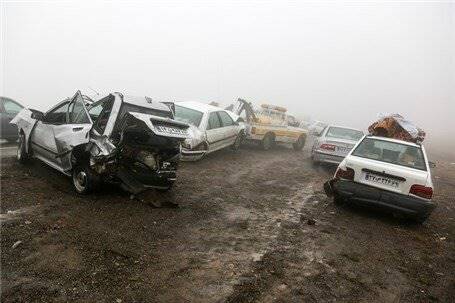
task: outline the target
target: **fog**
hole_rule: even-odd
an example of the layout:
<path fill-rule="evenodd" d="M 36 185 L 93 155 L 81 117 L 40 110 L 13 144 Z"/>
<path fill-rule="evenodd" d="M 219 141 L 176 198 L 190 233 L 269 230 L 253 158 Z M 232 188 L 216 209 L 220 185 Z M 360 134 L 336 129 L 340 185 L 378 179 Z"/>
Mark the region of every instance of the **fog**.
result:
<path fill-rule="evenodd" d="M 455 147 L 455 4 L 447 2 L 370 2 L 334 2 L 236 1 L 180 1 L 119 3 L 99 2 L 95 4 L 75 2 L 60 4 L 45 1 L 36 3 L 2 2 L 1 7 L 1 94 L 15 99 L 29 107 L 44 110 L 79 89 L 88 94 L 93 94 L 89 87 L 101 92 L 120 91 L 128 94 L 143 95 L 173 100 L 198 100 L 204 102 L 216 101 L 227 105 L 242 96 L 258 104 L 267 103 L 286 106 L 296 116 L 310 116 L 314 119 L 366 129 L 379 113 L 400 113 L 427 131 L 427 142 L 439 142 Z"/>

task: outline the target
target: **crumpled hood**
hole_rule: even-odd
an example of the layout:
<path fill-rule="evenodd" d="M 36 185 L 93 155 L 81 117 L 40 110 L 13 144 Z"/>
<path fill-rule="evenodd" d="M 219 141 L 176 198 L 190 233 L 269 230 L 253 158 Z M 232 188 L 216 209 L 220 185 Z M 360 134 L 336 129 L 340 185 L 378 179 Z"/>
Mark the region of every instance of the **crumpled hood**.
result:
<path fill-rule="evenodd" d="M 192 149 L 193 148 L 206 140 L 204 132 L 203 132 L 198 128 L 195 126 L 191 124 L 190 123 L 188 130 L 188 137 L 185 141 L 185 145 L 189 145 Z"/>

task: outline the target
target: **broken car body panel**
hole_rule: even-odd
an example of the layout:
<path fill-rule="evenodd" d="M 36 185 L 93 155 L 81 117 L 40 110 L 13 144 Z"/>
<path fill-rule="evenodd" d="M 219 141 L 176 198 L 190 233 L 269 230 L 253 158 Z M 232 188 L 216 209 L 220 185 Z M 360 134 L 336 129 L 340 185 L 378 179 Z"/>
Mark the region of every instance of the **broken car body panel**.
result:
<path fill-rule="evenodd" d="M 20 133 L 24 134 L 28 153 L 67 175 L 84 160 L 103 180 L 121 181 L 123 188 L 135 194 L 149 187 L 168 189 L 175 180 L 177 167 L 180 156 L 180 143 L 188 137 L 187 124 L 173 120 L 173 112 L 169 106 L 145 97 L 128 97 L 116 92 L 87 105 L 79 91 L 74 97 L 63 101 L 44 114 L 31 110 L 25 109 L 11 122 L 17 125 Z"/>

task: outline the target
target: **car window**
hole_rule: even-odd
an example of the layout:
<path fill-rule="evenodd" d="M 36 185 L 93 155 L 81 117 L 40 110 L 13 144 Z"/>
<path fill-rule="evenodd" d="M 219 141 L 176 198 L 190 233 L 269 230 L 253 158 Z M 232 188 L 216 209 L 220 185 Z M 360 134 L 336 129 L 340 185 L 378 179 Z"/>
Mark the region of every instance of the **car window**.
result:
<path fill-rule="evenodd" d="M 357 147 L 353 152 L 352 155 L 356 156 L 380 161 L 413 168 L 421 170 L 426 170 L 426 167 L 422 149 L 419 147 L 382 140 L 371 138 L 365 138 Z"/>
<path fill-rule="evenodd" d="M 211 112 L 209 116 L 208 125 L 207 129 L 209 130 L 219 128 L 221 127 L 221 123 L 218 115 L 217 112 Z"/>
<path fill-rule="evenodd" d="M 355 130 L 339 127 L 329 127 L 328 131 L 327 129 L 326 137 L 333 138 L 351 140 L 356 141 L 360 140 L 363 136 L 363 134 L 361 131 Z"/>
<path fill-rule="evenodd" d="M 199 127 L 200 124 L 203 116 L 202 112 L 185 107 L 177 105 L 175 105 L 175 119 L 181 122 L 188 123 L 193 125 L 197 127 Z"/>
<path fill-rule="evenodd" d="M 3 106 L 6 113 L 12 114 L 16 114 L 20 112 L 23 108 L 22 106 L 15 102 L 11 100 L 5 99 L 3 99 Z"/>
<path fill-rule="evenodd" d="M 90 123 L 90 119 L 86 112 L 84 103 L 83 102 L 82 98 L 75 97 L 77 98 L 70 104 L 69 119 L 69 123 L 72 124 L 83 124 Z"/>
<path fill-rule="evenodd" d="M 218 113 L 221 120 L 222 126 L 224 127 L 233 125 L 234 123 L 233 119 L 227 113 L 223 111 L 219 111 Z"/>
<path fill-rule="evenodd" d="M 110 116 L 114 101 L 114 99 L 110 98 L 99 102 L 89 109 L 89 114 L 94 124 L 94 128 L 101 134 L 103 134 Z"/>
<path fill-rule="evenodd" d="M 67 101 L 51 111 L 47 113 L 44 119 L 44 122 L 51 124 L 65 124 L 66 122 L 66 115 L 68 111 L 69 101 Z"/>

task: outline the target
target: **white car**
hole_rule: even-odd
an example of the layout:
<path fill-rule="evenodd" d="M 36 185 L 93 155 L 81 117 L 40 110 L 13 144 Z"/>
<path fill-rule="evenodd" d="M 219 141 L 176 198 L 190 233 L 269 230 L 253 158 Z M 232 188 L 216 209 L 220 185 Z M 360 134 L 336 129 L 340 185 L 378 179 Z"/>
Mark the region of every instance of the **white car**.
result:
<path fill-rule="evenodd" d="M 339 165 L 334 178 L 323 185 L 328 196 L 334 196 L 334 201 L 338 203 L 348 200 L 355 203 L 384 209 L 403 214 L 414 219 L 419 222 L 425 221 L 436 206 L 432 201 L 433 191 L 433 186 L 429 163 L 423 145 L 389 138 L 370 136 L 365 136 L 344 159 Z"/>
<path fill-rule="evenodd" d="M 179 102 L 175 104 L 175 119 L 189 124 L 189 136 L 182 144 L 182 160 L 193 161 L 199 160 L 205 155 L 210 153 L 230 146 L 235 150 L 239 149 L 242 142 L 245 137 L 245 126 L 240 117 L 232 112 L 210 105 L 198 102 L 191 102 Z"/>
<path fill-rule="evenodd" d="M 315 138 L 311 152 L 311 156 L 313 163 L 317 164 L 322 162 L 339 164 L 355 145 L 365 134 L 360 130 L 339 126 L 329 125 Z"/>

